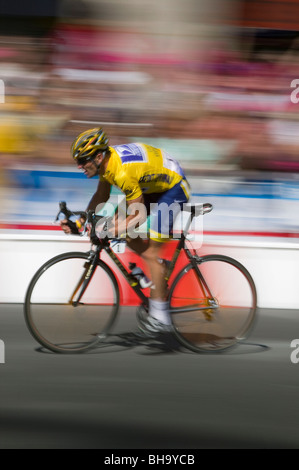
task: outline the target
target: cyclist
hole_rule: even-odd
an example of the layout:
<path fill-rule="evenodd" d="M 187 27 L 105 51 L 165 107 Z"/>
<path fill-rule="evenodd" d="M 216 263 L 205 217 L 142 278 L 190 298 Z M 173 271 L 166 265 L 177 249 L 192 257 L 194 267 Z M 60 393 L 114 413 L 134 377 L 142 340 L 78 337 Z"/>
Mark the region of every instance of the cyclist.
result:
<path fill-rule="evenodd" d="M 71 148 L 72 156 L 78 166 L 88 178 L 99 176 L 99 182 L 97 188 L 88 205 L 86 210 L 95 210 L 99 205 L 108 202 L 112 185 L 117 187 L 126 195 L 127 213 L 122 221 L 117 210 L 108 232 L 113 234 L 113 238 L 125 236 L 130 249 L 142 256 L 149 269 L 153 286 L 149 302 L 149 314 L 143 324 L 148 334 L 171 331 L 171 323 L 168 306 L 166 299 L 167 295 L 165 276 L 165 263 L 161 262 L 161 248 L 164 242 L 168 241 L 171 237 L 175 217 L 189 198 L 190 188 L 183 171 L 179 163 L 162 150 L 148 145 L 137 143 L 113 146 L 108 146 L 109 140 L 102 128 L 95 128 L 81 133 L 75 140 Z M 128 229 L 141 223 L 150 215 L 149 239 L 145 240 L 139 236 L 133 237 L 128 235 Z M 169 206 L 174 203 L 174 210 L 168 212 L 167 217 L 161 217 L 161 204 Z M 67 233 L 72 232 L 64 219 L 61 224 L 63 230 Z M 130 207 L 145 208 L 146 211 L 140 210 L 130 211 Z M 143 206 L 131 206 L 134 202 Z"/>

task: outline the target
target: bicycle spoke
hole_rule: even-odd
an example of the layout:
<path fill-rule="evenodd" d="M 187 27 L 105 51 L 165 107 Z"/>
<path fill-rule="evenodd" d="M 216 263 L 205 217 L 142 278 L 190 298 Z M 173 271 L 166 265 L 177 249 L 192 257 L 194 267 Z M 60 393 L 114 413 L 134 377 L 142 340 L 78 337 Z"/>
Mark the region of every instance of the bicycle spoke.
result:
<path fill-rule="evenodd" d="M 253 282 L 248 272 L 236 261 L 223 256 L 210 255 L 202 258 L 197 270 L 190 265 L 182 271 L 174 281 L 170 294 L 170 304 L 173 322 L 178 339 L 186 346 L 196 351 L 218 351 L 232 346 L 245 337 L 254 319 L 256 307 L 256 294 Z M 207 292 L 206 285 L 209 290 L 209 297 L 205 296 Z"/>
<path fill-rule="evenodd" d="M 114 276 L 106 265 L 100 261 L 91 280 L 82 287 L 85 278 L 87 254 L 77 254 L 61 255 L 61 256 L 49 261 L 45 269 L 41 268 L 32 281 L 27 293 L 25 305 L 25 317 L 30 330 L 34 336 L 42 345 L 55 352 L 79 352 L 90 348 L 106 335 L 113 323 L 117 314 L 119 305 L 119 293 L 117 284 Z M 80 302 L 74 302 L 74 297 L 81 287 Z"/>

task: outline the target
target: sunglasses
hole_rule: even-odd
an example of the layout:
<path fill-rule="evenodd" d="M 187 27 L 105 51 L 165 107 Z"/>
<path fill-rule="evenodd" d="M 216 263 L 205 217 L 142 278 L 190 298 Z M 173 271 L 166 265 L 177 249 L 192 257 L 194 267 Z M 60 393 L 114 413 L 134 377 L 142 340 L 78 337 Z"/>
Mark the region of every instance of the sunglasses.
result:
<path fill-rule="evenodd" d="M 80 165 L 84 166 L 87 163 L 93 160 L 92 158 L 84 157 L 80 157 L 82 158 L 77 158 L 76 161 L 78 166 L 82 166 Z"/>
<path fill-rule="evenodd" d="M 93 161 L 100 152 L 96 153 L 91 155 L 93 156 L 85 157 L 80 157 L 76 159 L 77 165 L 83 166 L 84 165 L 89 162 Z"/>

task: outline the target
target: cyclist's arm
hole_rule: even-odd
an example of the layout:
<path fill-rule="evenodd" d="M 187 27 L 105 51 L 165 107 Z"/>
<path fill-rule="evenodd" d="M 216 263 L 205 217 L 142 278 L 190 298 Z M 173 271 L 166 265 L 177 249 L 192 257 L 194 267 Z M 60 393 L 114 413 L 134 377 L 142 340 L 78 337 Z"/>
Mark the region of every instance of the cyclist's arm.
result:
<path fill-rule="evenodd" d="M 99 204 L 104 203 L 106 203 L 110 196 L 111 187 L 110 183 L 109 183 L 105 181 L 99 181 L 99 183 L 96 191 L 92 197 L 88 205 L 86 210 L 95 210 Z M 67 219 L 65 219 L 60 221 L 60 224 L 63 231 L 67 234 L 71 234 L 72 230 Z M 80 223 L 83 225 L 85 221 L 84 219 L 79 219 Z"/>
<path fill-rule="evenodd" d="M 113 233 L 114 236 L 118 237 L 126 235 L 129 229 L 135 227 L 135 228 L 145 222 L 146 218 L 147 218 L 146 209 L 145 210 L 143 195 L 142 195 L 137 198 L 127 201 L 127 211 L 128 215 L 124 220 L 120 220 L 117 212 L 113 221 L 113 226 L 109 227 L 109 232 Z"/>
<path fill-rule="evenodd" d="M 97 207 L 99 204 L 103 204 L 107 202 L 110 196 L 111 188 L 111 184 L 105 181 L 99 181 L 98 186 L 96 191 L 92 197 L 88 205 L 86 210 L 88 211 L 90 210 L 95 211 Z"/>

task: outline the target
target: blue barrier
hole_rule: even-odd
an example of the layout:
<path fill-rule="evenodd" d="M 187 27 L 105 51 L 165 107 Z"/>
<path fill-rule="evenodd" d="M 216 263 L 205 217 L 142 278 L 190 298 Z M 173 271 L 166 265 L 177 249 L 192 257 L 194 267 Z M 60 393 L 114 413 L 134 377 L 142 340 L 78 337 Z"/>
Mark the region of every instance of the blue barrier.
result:
<path fill-rule="evenodd" d="M 215 209 L 212 214 L 205 218 L 205 229 L 210 230 L 258 230 L 297 231 L 299 226 L 296 215 L 299 210 L 299 175 L 280 176 L 273 174 L 259 174 L 257 178 L 249 178 L 245 176 L 229 176 L 220 174 L 212 177 L 206 176 L 201 177 L 188 175 L 192 190 L 192 197 L 194 202 L 211 202 Z M 8 169 L 7 175 L 13 186 L 4 190 L 3 201 L 0 214 L 0 221 L 28 221 L 49 223 L 57 213 L 58 201 L 65 200 L 73 210 L 84 210 L 98 184 L 98 178 L 87 179 L 84 174 L 74 168 L 33 167 L 28 169 L 24 168 Z M 114 199 L 123 194 L 114 187 L 111 194 Z"/>

